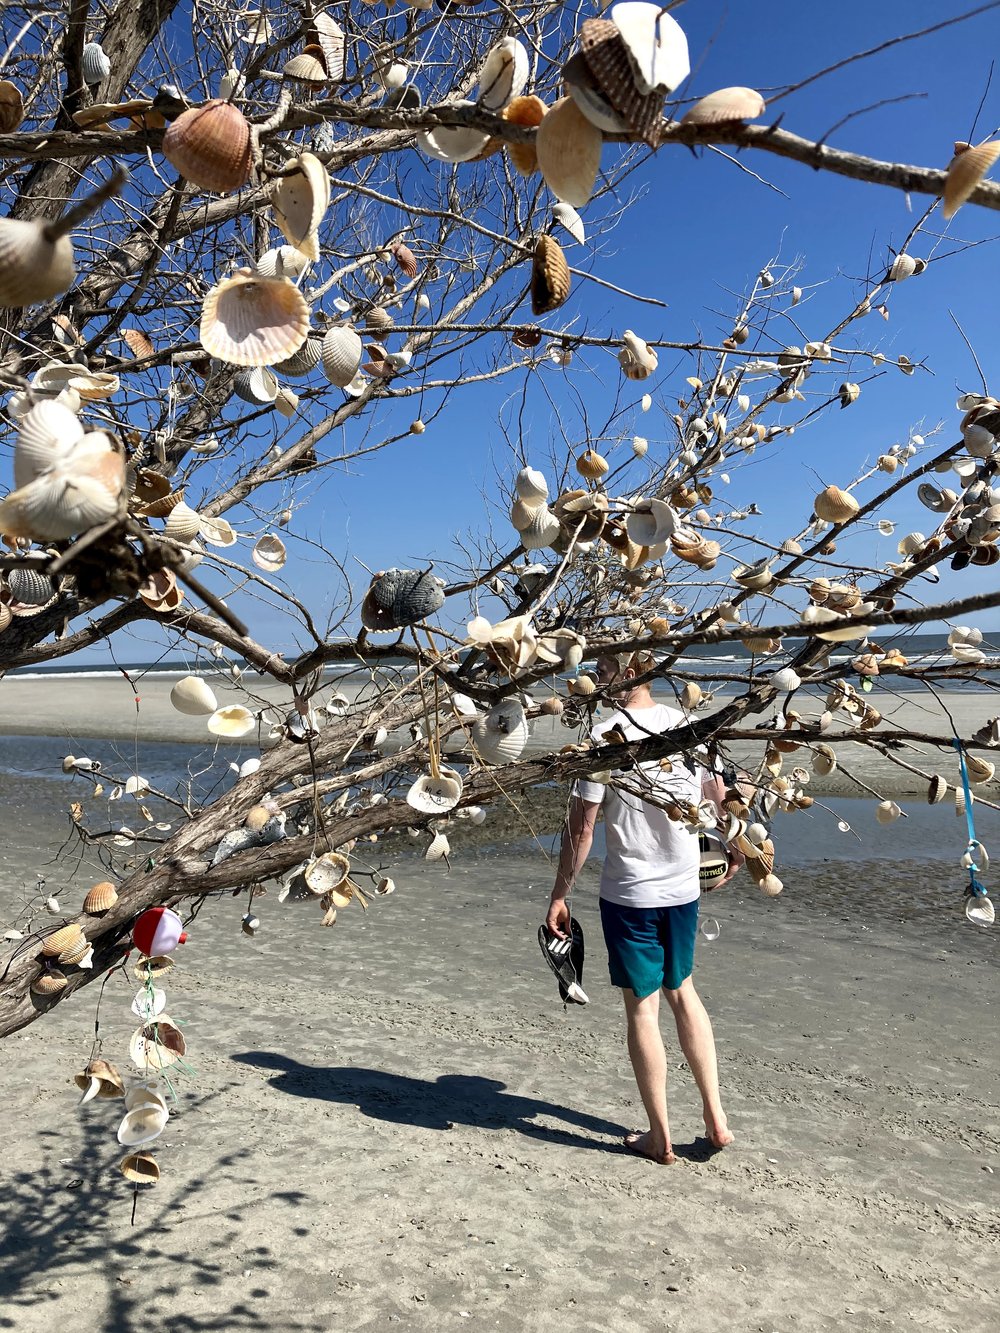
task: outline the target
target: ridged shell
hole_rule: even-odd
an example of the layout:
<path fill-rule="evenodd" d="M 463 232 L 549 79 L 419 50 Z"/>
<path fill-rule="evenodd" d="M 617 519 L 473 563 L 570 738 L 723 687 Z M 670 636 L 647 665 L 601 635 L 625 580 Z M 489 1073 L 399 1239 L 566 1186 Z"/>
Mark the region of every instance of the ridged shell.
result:
<path fill-rule="evenodd" d="M 227 519 L 201 516 L 200 523 L 200 532 L 208 544 L 225 548 L 234 545 L 237 540 L 237 535 Z"/>
<path fill-rule="evenodd" d="M 594 80 L 612 108 L 630 128 L 653 148 L 658 144 L 664 97 L 662 93 L 644 94 L 638 89 L 626 45 L 614 22 L 604 19 L 592 18 L 584 21 L 579 32 L 581 52 Z"/>
<path fill-rule="evenodd" d="M 519 498 L 530 503 L 541 503 L 547 499 L 548 492 L 547 483 L 543 474 L 539 471 L 527 466 L 519 471 L 515 479 L 515 489 Z"/>
<path fill-rule="evenodd" d="M 645 94 L 658 93 L 662 96 L 676 88 L 690 74 L 690 61 L 686 35 L 675 19 L 659 3 L 650 3 L 646 0 L 626 0 L 611 7 L 610 16 L 623 39 L 638 91 Z"/>
<path fill-rule="evenodd" d="M 85 83 L 89 86 L 98 85 L 108 78 L 111 72 L 111 61 L 99 43 L 95 42 L 89 42 L 84 45 L 81 56 L 81 72 Z"/>
<path fill-rule="evenodd" d="M 200 327 L 201 342 L 207 352 L 228 364 L 245 367 L 271 366 L 291 356 L 302 347 L 308 335 L 310 311 L 308 304 L 289 278 L 263 278 L 246 268 L 214 286 L 204 301 Z"/>
<path fill-rule="evenodd" d="M 63 949 L 57 957 L 60 964 L 72 966 L 81 963 L 91 951 L 92 947 L 85 937 L 81 936 L 77 941 Z"/>
<path fill-rule="evenodd" d="M 220 193 L 229 193 L 242 187 L 249 179 L 252 163 L 250 144 L 250 124 L 235 106 L 221 99 L 212 99 L 200 107 L 194 107 L 183 112 L 167 127 L 162 144 L 164 156 L 186 180 L 202 189 Z"/>
<path fill-rule="evenodd" d="M 322 50 L 328 78 L 331 83 L 343 81 L 345 60 L 345 37 L 343 29 L 327 12 L 321 11 L 315 15 L 312 21 L 318 43 Z"/>
<path fill-rule="evenodd" d="M 119 900 L 115 885 L 108 881 L 104 881 L 93 886 L 86 896 L 83 903 L 83 911 L 90 915 L 96 915 L 109 910 Z"/>
<path fill-rule="evenodd" d="M 935 775 L 931 778 L 928 789 L 927 798 L 929 804 L 936 804 L 943 800 L 948 791 L 948 784 L 945 778 L 940 775 Z"/>
<path fill-rule="evenodd" d="M 517 700 L 505 700 L 496 706 L 474 724 L 472 731 L 472 741 L 479 757 L 489 763 L 496 764 L 514 762 L 522 753 L 528 738 L 528 723 L 522 706 Z"/>
<path fill-rule="evenodd" d="M 177 609 L 183 599 L 183 591 L 178 587 L 176 577 L 172 570 L 161 570 L 148 578 L 138 589 L 138 594 L 144 604 L 159 614 L 167 614 Z"/>
<path fill-rule="evenodd" d="M 537 316 L 559 308 L 569 297 L 571 285 L 570 271 L 561 247 L 553 237 L 544 234 L 538 240 L 534 250 L 531 281 L 531 297 L 533 313 Z"/>
<path fill-rule="evenodd" d="M 649 377 L 658 368 L 658 357 L 656 351 L 630 330 L 625 330 L 622 338 L 623 346 L 618 355 L 618 360 L 626 377 L 633 381 L 640 381 Z"/>
<path fill-rule="evenodd" d="M 561 525 L 558 518 L 550 511 L 546 505 L 542 504 L 533 511 L 526 526 L 520 530 L 521 545 L 527 550 L 535 550 L 549 546 L 559 536 Z"/>
<path fill-rule="evenodd" d="M 24 118 L 24 108 L 22 95 L 19 89 L 10 80 L 2 79 L 0 83 L 0 133 L 11 133 L 17 130 Z"/>
<path fill-rule="evenodd" d="M 110 397 L 120 389 L 120 376 L 105 372 L 94 372 L 76 363 L 49 362 L 32 376 L 32 386 L 42 392 L 58 394 L 66 390 L 74 390 L 84 401 L 100 401 Z"/>
<path fill-rule="evenodd" d="M 40 571 L 29 567 L 21 568 L 15 567 L 7 571 L 7 584 L 13 601 L 23 605 L 39 607 L 47 605 L 54 597 L 56 589 L 51 579 Z"/>
<path fill-rule="evenodd" d="M 45 235 L 45 222 L 2 218 L 0 222 L 0 307 L 18 308 L 46 300 L 70 288 L 76 275 L 72 243 L 68 235 L 52 241 Z"/>
<path fill-rule="evenodd" d="M 290 58 L 285 64 L 282 71 L 284 78 L 290 81 L 314 87 L 318 87 L 328 82 L 328 78 L 325 66 L 315 54 L 305 51 Z"/>
<path fill-rule="evenodd" d="M 276 223 L 289 243 L 312 261 L 320 259 L 317 230 L 328 207 L 330 199 L 330 180 L 326 168 L 313 154 L 306 152 L 288 162 L 286 169 L 289 173 L 275 182 L 271 195 L 271 204 Z"/>
<path fill-rule="evenodd" d="M 570 96 L 559 100 L 545 116 L 536 133 L 536 151 L 538 167 L 546 183 L 557 198 L 577 207 L 585 205 L 592 196 L 600 164 L 603 141 L 602 133 L 581 112 Z"/>
<path fill-rule="evenodd" d="M 233 392 L 244 401 L 256 405 L 274 404 L 281 385 L 269 367 L 254 367 L 244 371 L 234 379 Z"/>
<path fill-rule="evenodd" d="M 201 516 L 192 507 L 181 501 L 170 510 L 166 517 L 165 534 L 173 540 L 184 543 L 190 542 L 199 534 L 201 527 Z"/>
<path fill-rule="evenodd" d="M 419 623 L 444 605 L 444 582 L 429 572 L 394 569 L 375 574 L 362 604 L 361 613 L 362 623 L 372 631 L 385 631 Z"/>
<path fill-rule="evenodd" d="M 546 105 L 538 96 L 528 95 L 513 98 L 501 113 L 502 118 L 512 123 L 526 127 L 535 127 L 540 124 L 546 113 Z M 505 144 L 506 150 L 516 171 L 521 175 L 527 177 L 537 170 L 537 157 L 534 143 L 526 144 Z"/>
<path fill-rule="evenodd" d="M 529 69 L 528 51 L 518 39 L 508 36 L 490 50 L 484 62 L 478 90 L 478 102 L 488 110 L 498 112 L 521 94 L 527 81 Z"/>
<path fill-rule="evenodd" d="M 256 725 L 255 715 L 242 705 L 229 705 L 218 709 L 208 718 L 207 727 L 211 734 L 222 736 L 238 737 L 248 734 Z"/>
<path fill-rule="evenodd" d="M 408 791 L 405 799 L 408 805 L 422 813 L 435 814 L 443 813 L 454 808 L 461 797 L 463 785 L 459 777 L 423 775 L 414 782 Z"/>
<path fill-rule="evenodd" d="M 375 306 L 368 311 L 365 317 L 366 327 L 372 337 L 380 341 L 384 341 L 394 326 L 394 322 L 391 315 L 382 306 Z"/>
<path fill-rule="evenodd" d="M 965 757 L 968 779 L 971 784 L 981 784 L 991 781 L 995 774 L 995 764 L 968 753 Z"/>
<path fill-rule="evenodd" d="M 1000 155 L 1000 141 L 987 141 L 977 146 L 966 148 L 955 155 L 947 170 L 943 196 L 943 216 L 946 220 L 951 218 L 962 204 L 966 202 Z"/>
<path fill-rule="evenodd" d="M 428 156 L 436 160 L 449 163 L 467 162 L 474 158 L 486 147 L 490 136 L 478 130 L 466 127 L 439 127 L 418 133 L 416 139 L 417 146 Z M 470 107 L 475 105 L 468 101 L 458 101 L 452 105 L 456 107 Z"/>
<path fill-rule="evenodd" d="M 85 938 L 81 927 L 74 922 L 58 929 L 47 936 L 43 942 L 41 952 L 45 955 L 51 957 L 57 957 L 67 949 L 77 944 Z"/>
<path fill-rule="evenodd" d="M 276 373 L 284 377 L 293 378 L 299 378 L 307 376 L 321 363 L 322 338 L 309 336 L 299 349 L 288 359 L 275 364 L 274 369 Z"/>
<path fill-rule="evenodd" d="M 197 716 L 214 714 L 218 707 L 217 699 L 212 689 L 202 678 L 189 676 L 177 681 L 170 691 L 170 703 L 177 711 L 190 716 Z"/>
<path fill-rule="evenodd" d="M 257 262 L 256 271 L 262 277 L 270 278 L 283 277 L 295 279 L 302 275 L 311 261 L 292 245 L 286 244 L 266 251 Z"/>
<path fill-rule="evenodd" d="M 412 279 L 417 277 L 419 270 L 418 264 L 414 253 L 405 243 L 397 242 L 392 247 L 391 252 L 398 266 L 405 276 Z"/>
<path fill-rule="evenodd" d="M 734 86 L 721 89 L 707 95 L 694 104 L 682 118 L 682 123 L 695 124 L 714 124 L 753 120 L 763 115 L 767 104 L 760 93 L 753 89 L 740 86 Z"/>
<path fill-rule="evenodd" d="M 364 352 L 363 344 L 359 335 L 348 325 L 329 329 L 323 339 L 321 349 L 321 356 L 324 373 L 331 383 L 344 389 L 353 381 L 359 370 Z"/>
<path fill-rule="evenodd" d="M 92 432 L 71 449 L 59 463 L 26 485 L 17 489 L 0 502 L 0 532 L 39 541 L 65 539 L 118 515 L 125 476 L 124 460 L 109 437 L 100 432 Z"/>
<path fill-rule="evenodd" d="M 838 487 L 831 485 L 824 489 L 815 499 L 814 508 L 817 518 L 830 523 L 839 524 L 847 521 L 859 511 L 860 505 L 852 495 Z"/>
<path fill-rule="evenodd" d="M 588 447 L 576 460 L 575 465 L 579 474 L 588 480 L 598 480 L 608 472 L 609 468 L 607 460 L 593 449 Z"/>
<path fill-rule="evenodd" d="M 54 995 L 65 989 L 68 984 L 68 979 L 60 970 L 53 968 L 49 968 L 38 976 L 31 984 L 30 989 L 33 994 L 45 997 Z"/>
<path fill-rule="evenodd" d="M 276 534 L 264 534 L 257 541 L 252 550 L 252 559 L 258 567 L 268 572 L 277 572 L 284 566 L 287 556 L 286 546 Z"/>
<path fill-rule="evenodd" d="M 160 1174 L 158 1165 L 153 1157 L 148 1154 L 129 1154 L 119 1161 L 119 1170 L 126 1179 L 136 1184 L 154 1184 L 159 1180 Z"/>

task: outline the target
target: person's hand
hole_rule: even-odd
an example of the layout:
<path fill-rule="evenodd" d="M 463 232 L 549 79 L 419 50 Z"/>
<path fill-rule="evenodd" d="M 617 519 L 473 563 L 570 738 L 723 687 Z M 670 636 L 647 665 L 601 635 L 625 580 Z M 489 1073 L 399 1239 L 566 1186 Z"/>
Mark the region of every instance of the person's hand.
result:
<path fill-rule="evenodd" d="M 726 875 L 713 887 L 717 888 L 722 887 L 735 877 L 741 868 L 745 865 L 746 859 L 745 855 L 734 845 L 730 844 L 727 848 L 729 859 L 729 864 Z"/>
<path fill-rule="evenodd" d="M 564 898 L 554 898 L 550 904 L 545 923 L 549 932 L 561 938 L 568 938 L 570 922 L 570 911 Z"/>

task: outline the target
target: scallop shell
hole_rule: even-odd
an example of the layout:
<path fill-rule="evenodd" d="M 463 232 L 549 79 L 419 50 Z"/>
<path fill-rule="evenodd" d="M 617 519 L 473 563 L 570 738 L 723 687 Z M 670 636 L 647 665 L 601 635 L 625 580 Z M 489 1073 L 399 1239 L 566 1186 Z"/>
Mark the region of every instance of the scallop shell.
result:
<path fill-rule="evenodd" d="M 88 959 L 88 955 L 92 955 L 92 944 L 82 935 L 79 940 L 63 949 L 58 956 L 58 963 L 66 965 L 88 967 L 93 966 Z"/>
<path fill-rule="evenodd" d="M 418 133 L 416 137 L 417 146 L 428 156 L 438 161 L 449 163 L 467 162 L 479 155 L 489 142 L 490 135 L 469 127 L 439 127 Z M 457 108 L 474 106 L 473 102 L 461 100 L 451 104 Z"/>
<path fill-rule="evenodd" d="M 170 692 L 170 703 L 177 711 L 190 716 L 197 716 L 214 714 L 218 707 L 216 697 L 210 686 L 201 678 L 194 676 L 188 676 L 175 683 Z"/>
<path fill-rule="evenodd" d="M 82 910 L 89 915 L 96 915 L 108 911 L 119 900 L 115 885 L 108 881 L 104 881 L 93 886 L 84 899 Z"/>
<path fill-rule="evenodd" d="M 330 382 L 341 388 L 345 388 L 353 381 L 359 370 L 364 353 L 364 348 L 361 338 L 353 329 L 346 325 L 330 329 L 323 338 L 321 349 L 323 370 Z"/>
<path fill-rule="evenodd" d="M 628 537 L 641 546 L 654 546 L 671 539 L 677 530 L 678 522 L 677 516 L 671 507 L 664 501 L 654 498 L 637 500 L 632 512 L 626 517 L 625 524 Z"/>
<path fill-rule="evenodd" d="M 835 524 L 845 523 L 857 513 L 861 507 L 851 494 L 838 487 L 832 485 L 825 488 L 815 499 L 814 508 L 817 518 Z"/>
<path fill-rule="evenodd" d="M 245 367 L 270 366 L 291 356 L 302 347 L 308 337 L 310 310 L 308 304 L 289 278 L 262 278 L 249 269 L 243 269 L 213 287 L 204 301 L 200 327 L 201 342 L 207 353 L 229 364 Z"/>
<path fill-rule="evenodd" d="M 313 53 L 307 50 L 297 54 L 291 58 L 284 64 L 282 72 L 284 79 L 318 88 L 329 81 L 324 63 Z"/>
<path fill-rule="evenodd" d="M 329 851 L 315 858 L 306 865 L 303 872 L 303 879 L 310 892 L 317 896 L 321 896 L 334 892 L 344 884 L 349 874 L 350 862 L 346 856 L 336 851 Z"/>
<path fill-rule="evenodd" d="M 309 336 L 295 354 L 287 359 L 275 364 L 274 368 L 275 372 L 287 378 L 300 378 L 308 375 L 321 363 L 322 338 Z"/>
<path fill-rule="evenodd" d="M 231 102 L 213 98 L 201 106 L 185 110 L 167 127 L 162 144 L 163 155 L 185 179 L 201 189 L 221 193 L 229 193 L 242 187 L 249 180 L 252 163 L 249 122 Z"/>
<path fill-rule="evenodd" d="M 207 728 L 211 734 L 220 736 L 237 737 L 245 735 L 252 731 L 256 725 L 256 716 L 243 705 L 228 705 L 216 709 L 208 719 Z"/>
<path fill-rule="evenodd" d="M 622 349 L 618 354 L 618 360 L 626 377 L 634 381 L 640 381 L 649 377 L 658 368 L 658 357 L 656 351 L 642 340 L 630 330 L 625 330 L 622 337 L 623 345 Z"/>
<path fill-rule="evenodd" d="M 257 541 L 252 550 L 252 559 L 259 568 L 269 572 L 277 572 L 284 566 L 287 556 L 286 548 L 282 540 L 276 534 L 264 534 Z"/>
<path fill-rule="evenodd" d="M 435 861 L 447 858 L 450 852 L 449 840 L 444 833 L 439 831 L 434 836 L 423 858 L 428 861 Z"/>
<path fill-rule="evenodd" d="M 51 957 L 57 957 L 65 951 L 79 944 L 85 937 L 81 927 L 75 923 L 71 923 L 58 929 L 47 936 L 44 941 L 41 950 L 44 955 Z"/>
<path fill-rule="evenodd" d="M 575 461 L 576 471 L 587 480 L 599 480 L 608 472 L 609 468 L 607 460 L 591 448 L 587 448 Z"/>
<path fill-rule="evenodd" d="M 234 393 L 244 401 L 256 405 L 264 405 L 273 404 L 281 387 L 276 377 L 268 367 L 253 367 L 236 376 L 233 386 Z"/>
<path fill-rule="evenodd" d="M 365 317 L 365 324 L 372 337 L 379 341 L 384 341 L 394 326 L 394 322 L 389 312 L 380 306 L 375 306 L 368 311 Z"/>
<path fill-rule="evenodd" d="M 412 250 L 405 243 L 397 242 L 392 246 L 391 251 L 394 259 L 402 272 L 409 278 L 416 278 L 419 271 L 417 260 Z"/>
<path fill-rule="evenodd" d="M 642 0 L 627 0 L 611 7 L 610 14 L 625 47 L 639 93 L 663 95 L 677 88 L 690 73 L 690 61 L 686 35 L 675 19 L 659 3 L 649 3 Z"/>
<path fill-rule="evenodd" d="M 101 83 L 108 78 L 111 72 L 111 61 L 99 43 L 95 42 L 88 42 L 83 47 L 81 55 L 80 67 L 84 82 L 91 87 Z"/>
<path fill-rule="evenodd" d="M 524 466 L 518 473 L 515 479 L 515 489 L 519 498 L 529 503 L 539 504 L 545 501 L 548 495 L 547 483 L 543 474 L 539 471 L 528 466 Z"/>
<path fill-rule="evenodd" d="M 766 101 L 755 89 L 739 86 L 721 89 L 707 95 L 694 104 L 682 118 L 682 123 L 693 124 L 710 124 L 729 123 L 757 119 L 765 113 Z"/>
<path fill-rule="evenodd" d="M 343 80 L 345 63 L 345 34 L 339 24 L 325 11 L 321 11 L 313 17 L 312 24 L 315 31 L 317 41 L 323 53 L 328 80 L 335 83 Z"/>
<path fill-rule="evenodd" d="M 45 400 L 36 403 L 21 419 L 14 456 L 14 484 L 19 487 L 27 484 L 60 460 L 83 438 L 84 430 L 77 416 L 63 404 L 55 400 Z"/>
<path fill-rule="evenodd" d="M 561 533 L 561 525 L 559 519 L 543 504 L 533 510 L 526 525 L 519 530 L 521 543 L 525 550 L 541 549 L 550 545 Z"/>
<path fill-rule="evenodd" d="M 326 168 L 313 154 L 306 152 L 286 163 L 289 173 L 276 181 L 271 192 L 271 204 L 276 223 L 288 242 L 309 259 L 315 261 L 319 259 L 319 251 L 317 229 L 328 207 L 330 199 L 330 180 Z"/>
<path fill-rule="evenodd" d="M 513 99 L 520 95 L 527 81 L 529 69 L 528 51 L 518 39 L 508 36 L 489 51 L 484 62 L 480 78 L 477 101 L 488 110 L 499 112 Z"/>
<path fill-rule="evenodd" d="M 513 762 L 521 755 L 527 742 L 529 731 L 528 722 L 522 705 L 517 700 L 509 699 L 499 703 L 473 725 L 471 739 L 478 756 L 487 763 L 496 764 Z"/>
<path fill-rule="evenodd" d="M 186 1053 L 186 1043 L 180 1030 L 167 1015 L 161 1014 L 154 1020 L 136 1030 L 129 1043 L 129 1057 L 141 1071 L 165 1069 L 173 1065 Z M 147 1109 L 139 1106 L 136 1110 Z"/>
<path fill-rule="evenodd" d="M 408 805 L 422 813 L 433 814 L 443 813 L 454 808 L 461 797 L 463 786 L 461 779 L 457 776 L 439 776 L 423 775 L 416 780 L 408 791 L 405 799 Z"/>
<path fill-rule="evenodd" d="M 19 89 L 10 80 L 2 79 L 0 83 L 0 133 L 11 133 L 18 129 L 24 118 L 24 108 L 22 95 Z"/>
<path fill-rule="evenodd" d="M 153 1141 L 160 1136 L 168 1123 L 169 1113 L 165 1107 L 155 1102 L 148 1102 L 129 1109 L 120 1123 L 117 1133 L 119 1143 L 127 1147 L 137 1147 Z"/>
<path fill-rule="evenodd" d="M 130 1154 L 122 1158 L 119 1164 L 119 1170 L 126 1179 L 136 1184 L 154 1185 L 159 1179 L 160 1173 L 158 1165 L 151 1155 L 143 1153 Z"/>
<path fill-rule="evenodd" d="M 45 222 L 4 218 L 0 222 L 0 307 L 21 307 L 49 299 L 71 287 L 76 275 L 72 244 L 68 235 L 49 240 Z"/>
<path fill-rule="evenodd" d="M 600 164 L 603 141 L 602 133 L 582 114 L 572 97 L 564 97 L 558 101 L 544 117 L 536 133 L 536 151 L 538 167 L 546 183 L 558 199 L 576 207 L 585 205 L 592 196 Z"/>
<path fill-rule="evenodd" d="M 995 773 L 995 764 L 968 753 L 965 757 L 967 777 L 971 784 L 982 784 L 992 780 Z"/>
<path fill-rule="evenodd" d="M 303 275 L 311 261 L 299 250 L 292 245 L 286 244 L 266 251 L 257 262 L 256 269 L 259 276 L 267 278 L 289 278 L 293 280 Z"/>
<path fill-rule="evenodd" d="M 49 968 L 38 976 L 30 985 L 31 992 L 36 995 L 46 997 L 52 996 L 64 990 L 68 984 L 68 979 L 58 968 Z"/>
<path fill-rule="evenodd" d="M 537 316 L 559 308 L 569 298 L 571 283 L 570 272 L 560 245 L 552 236 L 542 235 L 536 243 L 533 259 L 531 282 L 531 297 L 533 313 Z"/>
<path fill-rule="evenodd" d="M 375 574 L 364 598 L 361 609 L 362 624 L 372 631 L 385 631 L 418 623 L 440 609 L 444 603 L 444 582 L 429 572 L 393 569 Z"/>
<path fill-rule="evenodd" d="M 197 537 L 201 529 L 201 515 L 191 507 L 182 501 L 173 507 L 167 515 L 164 531 L 167 536 L 180 543 L 187 543 Z"/>
<path fill-rule="evenodd" d="M 615 23 L 606 19 L 591 18 L 584 21 L 579 31 L 581 53 L 593 79 L 614 113 L 631 129 L 653 148 L 658 144 L 664 97 L 662 93 L 643 94 L 638 88 L 626 44 Z M 591 110 L 588 106 L 580 105 L 586 115 Z M 571 96 L 576 88 L 571 84 Z"/>
<path fill-rule="evenodd" d="M 966 147 L 954 156 L 947 170 L 943 194 L 943 216 L 946 220 L 951 218 L 962 204 L 966 202 L 1000 155 L 1000 141 L 987 141 L 975 147 Z"/>
<path fill-rule="evenodd" d="M 84 1105 L 95 1098 L 106 1099 L 115 1099 L 124 1096 L 124 1082 L 121 1075 L 114 1065 L 103 1059 L 98 1058 L 90 1061 L 84 1070 L 74 1076 L 74 1082 L 84 1094 L 79 1105 Z"/>
<path fill-rule="evenodd" d="M 46 606 L 55 596 L 56 589 L 51 579 L 40 571 L 29 567 L 15 567 L 7 571 L 7 584 L 13 602 L 26 606 L 39 607 Z"/>
<path fill-rule="evenodd" d="M 502 118 L 513 124 L 530 128 L 539 126 L 546 113 L 546 104 L 535 95 L 513 97 L 501 112 Z M 506 150 L 516 171 L 524 177 L 530 176 L 538 168 L 536 151 L 534 143 L 506 144 Z"/>

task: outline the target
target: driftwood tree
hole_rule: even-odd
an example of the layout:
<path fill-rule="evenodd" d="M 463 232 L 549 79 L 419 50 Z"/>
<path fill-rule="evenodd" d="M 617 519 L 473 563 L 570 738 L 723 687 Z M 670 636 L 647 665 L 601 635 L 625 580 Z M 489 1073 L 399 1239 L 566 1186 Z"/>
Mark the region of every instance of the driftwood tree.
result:
<path fill-rule="evenodd" d="M 178 701 L 209 719 L 206 736 L 260 733 L 262 760 L 176 829 L 113 837 L 80 814 L 75 836 L 100 842 L 115 895 L 74 919 L 94 951 L 42 952 L 50 932 L 12 933 L 0 950 L 0 1037 L 16 1031 L 122 961 L 137 913 L 154 905 L 185 907 L 226 890 L 291 876 L 292 893 L 316 893 L 328 922 L 352 895 L 388 887 L 358 840 L 423 827 L 441 855 L 449 822 L 531 787 L 603 769 L 643 781 L 638 764 L 708 743 L 750 770 L 731 793 L 732 835 L 744 840 L 764 892 L 781 891 L 751 818 L 811 803 L 786 754 L 828 772 L 845 745 L 867 746 L 915 769 L 893 746 L 908 739 L 954 752 L 947 725 L 920 735 L 887 729 L 860 684 L 878 672 L 934 682 L 984 677 L 991 668 L 974 629 L 957 624 L 937 660 L 913 663 L 891 643 L 892 627 L 963 618 L 1000 602 L 993 592 L 927 604 L 924 576 L 936 566 L 992 565 L 1000 556 L 1000 493 L 993 487 L 1000 407 L 986 391 L 942 404 L 943 430 L 896 444 L 864 469 L 805 495 L 780 544 L 756 534 L 753 504 L 719 506 L 713 486 L 755 451 L 775 450 L 816 414 L 850 409 L 886 357 L 867 347 L 865 315 L 927 267 L 929 221 L 963 206 L 1000 211 L 1000 186 L 985 179 L 1000 144 L 959 145 L 950 166 L 905 166 L 796 136 L 793 98 L 740 88 L 683 99 L 688 66 L 672 5 L 624 5 L 591 19 L 556 4 L 411 4 L 395 10 L 275 3 L 253 12 L 173 0 L 64 1 L 47 7 L 5 5 L 0 154 L 9 219 L 0 224 L 0 346 L 12 493 L 1 503 L 0 670 L 65 659 L 125 627 L 152 621 L 211 666 L 213 650 L 254 669 L 286 692 L 277 723 L 254 702 L 217 711 L 205 681 L 185 681 Z M 669 342 L 620 330 L 582 334 L 570 318 L 575 292 L 606 279 L 586 255 L 584 225 L 615 217 L 629 173 L 655 174 L 668 153 L 723 150 L 763 163 L 772 155 L 913 196 L 914 226 L 833 324 L 790 347 L 777 316 L 799 302 L 795 268 L 773 264 L 751 280 L 723 341 Z M 571 378 L 590 356 L 621 367 L 618 401 L 535 468 L 517 437 L 495 499 L 512 514 L 508 532 L 473 531 L 447 582 L 426 566 L 376 574 L 360 600 L 330 557 L 341 617 L 331 631 L 299 595 L 287 549 L 294 539 L 297 491 L 375 449 L 394 447 L 458 410 L 469 386 L 506 378 L 520 386 L 554 362 Z M 688 709 L 688 724 L 664 737 L 592 750 L 585 739 L 594 681 L 572 671 L 602 651 L 652 653 L 651 675 Z M 292 615 L 308 648 L 292 658 L 257 640 L 224 602 L 235 587 Z M 920 488 L 929 531 L 902 535 L 898 561 L 880 565 L 869 552 L 885 506 L 905 488 Z M 677 664 L 688 648 L 709 642 L 745 648 L 721 695 Z M 647 452 L 641 424 L 652 391 L 670 400 L 670 447 Z M 536 717 L 562 717 L 566 745 L 523 757 L 529 724 Z M 1000 729 L 959 738 L 972 782 L 993 774 L 982 755 Z M 331 705 L 323 669 L 355 663 L 358 688 Z M 658 366 L 667 349 L 688 354 L 680 383 L 666 384 Z M 829 659 L 831 641 L 854 644 L 853 685 Z M 954 761 L 947 778 L 925 772 L 934 798 L 964 791 Z M 678 808 L 671 813 L 697 828 L 704 812 Z M 650 306 L 637 296 L 635 325 L 647 327 Z"/>

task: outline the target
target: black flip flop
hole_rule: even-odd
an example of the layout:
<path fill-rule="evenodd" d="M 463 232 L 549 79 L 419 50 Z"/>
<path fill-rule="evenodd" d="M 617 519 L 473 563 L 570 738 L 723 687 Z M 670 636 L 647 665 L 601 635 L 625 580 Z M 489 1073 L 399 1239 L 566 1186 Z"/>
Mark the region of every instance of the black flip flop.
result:
<path fill-rule="evenodd" d="M 566 1003 L 571 1002 L 584 1005 L 590 1002 L 581 985 L 584 959 L 584 941 L 582 929 L 575 918 L 571 918 L 569 938 L 562 938 L 549 932 L 544 924 L 539 927 L 538 938 L 543 955 L 550 968 L 558 980 L 560 997 Z"/>

